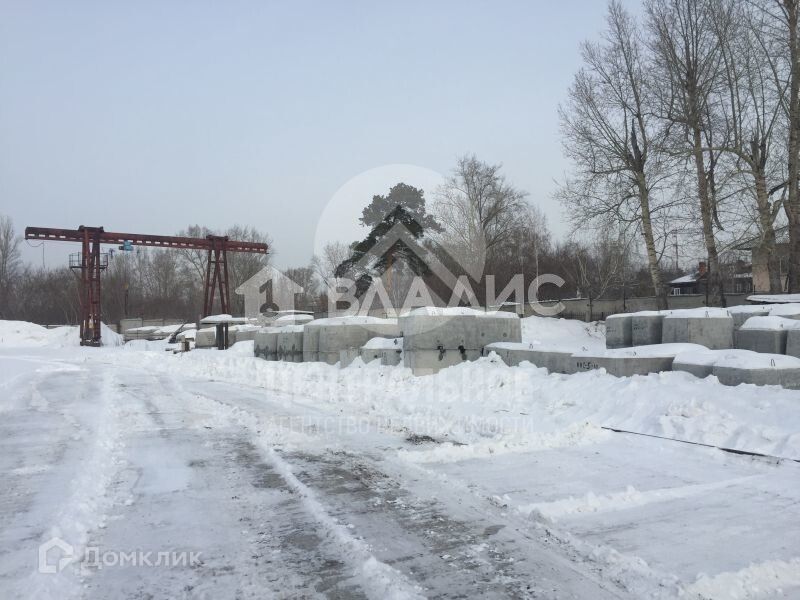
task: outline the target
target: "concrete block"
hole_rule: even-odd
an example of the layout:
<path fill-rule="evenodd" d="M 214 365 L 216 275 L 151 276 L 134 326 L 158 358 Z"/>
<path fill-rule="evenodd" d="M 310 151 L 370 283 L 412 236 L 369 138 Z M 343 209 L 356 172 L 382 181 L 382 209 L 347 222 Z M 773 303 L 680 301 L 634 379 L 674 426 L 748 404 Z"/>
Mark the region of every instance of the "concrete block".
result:
<path fill-rule="evenodd" d="M 402 338 L 396 338 L 392 339 L 386 338 L 373 338 L 364 346 L 360 349 L 360 356 L 365 363 L 369 363 L 379 359 L 382 366 L 395 366 L 403 363 L 403 342 Z"/>
<path fill-rule="evenodd" d="M 722 384 L 732 386 L 743 384 L 766 385 L 779 385 L 792 389 L 800 389 L 800 358 L 776 354 L 768 354 L 739 349 L 714 350 L 677 356 L 673 366 L 700 376 L 711 374 L 717 377 Z"/>
<path fill-rule="evenodd" d="M 692 351 L 696 352 L 706 350 L 703 346 L 692 344 L 672 344 L 668 343 L 621 349 L 613 349 L 602 351 L 583 351 L 574 353 L 572 359 L 575 372 L 586 371 L 603 368 L 610 374 L 619 377 L 625 377 L 670 371 L 676 355 Z"/>
<path fill-rule="evenodd" d="M 318 360 L 332 364 L 339 362 L 341 350 L 358 350 L 374 337 L 399 338 L 399 325 L 392 319 L 375 319 L 367 323 L 339 322 L 319 326 L 317 344 Z M 310 347 L 309 352 L 314 350 Z"/>
<path fill-rule="evenodd" d="M 239 342 L 254 340 L 259 328 L 254 326 L 239 326 L 230 328 L 229 333 L 229 344 L 232 345 Z"/>
<path fill-rule="evenodd" d="M 403 354 L 404 366 L 411 369 L 414 375 L 425 375 L 434 374 L 444 368 L 457 365 L 464 362 L 476 360 L 480 357 L 480 350 L 466 350 L 462 352 L 458 350 L 404 350 Z"/>
<path fill-rule="evenodd" d="M 254 347 L 255 356 L 268 360 L 273 361 L 277 360 L 277 347 L 279 328 L 268 327 L 262 329 L 256 333 Z"/>
<path fill-rule="evenodd" d="M 735 347 L 739 349 L 752 350 L 750 351 L 772 354 L 786 354 L 787 346 L 787 337 L 788 331 L 783 329 L 750 329 L 742 328 L 735 332 Z"/>
<path fill-rule="evenodd" d="M 786 354 L 789 356 L 800 358 L 800 330 L 791 330 L 788 332 L 787 339 Z"/>
<path fill-rule="evenodd" d="M 606 329 L 606 347 L 610 349 L 628 347 L 632 346 L 632 314 L 616 314 L 608 316 L 605 321 Z"/>
<path fill-rule="evenodd" d="M 663 321 L 669 311 L 653 311 L 649 312 L 632 313 L 631 317 L 631 346 L 637 346 L 652 345 L 662 343 L 662 337 Z"/>
<path fill-rule="evenodd" d="M 329 319 L 318 319 L 320 320 L 310 322 L 304 326 L 303 345 L 303 362 L 315 362 L 319 360 L 319 334 L 321 326 Z"/>
<path fill-rule="evenodd" d="M 302 343 L 303 337 L 303 326 L 287 326 L 279 329 L 277 336 L 277 360 L 281 360 L 287 362 L 303 362 L 303 347 Z"/>
<path fill-rule="evenodd" d="M 694 309 L 683 311 L 676 311 L 664 318 L 662 343 L 692 343 L 701 345 L 711 349 L 729 349 L 734 347 L 734 325 L 732 317 L 725 310 L 709 308 L 710 309 Z"/>
<path fill-rule="evenodd" d="M 361 352 L 359 348 L 349 348 L 347 349 L 340 350 L 339 355 L 339 361 L 340 368 L 348 367 L 356 358 L 360 358 Z"/>
<path fill-rule="evenodd" d="M 758 367 L 751 368 L 719 365 L 714 365 L 713 373 L 723 385 L 735 386 L 740 384 L 769 385 L 778 385 L 790 389 L 800 389 L 800 365 L 796 368 Z"/>
<path fill-rule="evenodd" d="M 449 349 L 481 350 L 485 345 L 494 342 L 521 342 L 521 321 L 516 314 L 504 312 L 487 313 L 473 309 L 435 309 L 430 308 L 414 310 L 408 315 L 400 317 L 398 321 L 406 350 L 436 350 L 440 348 Z"/>
<path fill-rule="evenodd" d="M 216 332 L 214 327 L 209 328 L 204 328 L 197 331 L 195 339 L 195 348 L 216 348 Z"/>
<path fill-rule="evenodd" d="M 586 355 L 582 356 L 573 356 L 574 372 L 594 370 L 604 368 L 609 374 L 619 377 L 627 377 L 635 375 L 644 375 L 672 370 L 673 357 L 654 357 L 630 355 L 626 356 L 597 356 Z"/>

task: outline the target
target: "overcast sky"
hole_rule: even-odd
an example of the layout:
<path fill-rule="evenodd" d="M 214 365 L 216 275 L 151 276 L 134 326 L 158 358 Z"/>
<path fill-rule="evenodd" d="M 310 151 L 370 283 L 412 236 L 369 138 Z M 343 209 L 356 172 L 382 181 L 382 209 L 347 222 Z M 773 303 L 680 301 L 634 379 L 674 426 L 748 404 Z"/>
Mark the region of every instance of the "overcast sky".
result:
<path fill-rule="evenodd" d="M 579 61 L 578 42 L 595 37 L 604 26 L 605 3 L 600 0 L 531 0 L 394 2 L 195 2 L 191 1 L 109 2 L 0 1 L 0 212 L 11 216 L 20 232 L 27 225 L 73 228 L 81 224 L 105 226 L 109 230 L 170 235 L 195 222 L 218 230 L 239 222 L 268 232 L 274 241 L 275 263 L 280 267 L 306 264 L 313 253 L 320 218 L 325 214 L 327 235 L 341 229 L 343 239 L 351 239 L 357 210 L 399 174 L 427 186 L 451 169 L 458 155 L 469 152 L 488 162 L 503 163 L 506 176 L 543 209 L 556 236 L 565 236 L 568 227 L 550 193 L 566 168 L 559 141 L 557 110 Z M 45 254 L 48 265 L 60 264 L 69 248 L 53 243 Z M 42 261 L 42 249 L 24 246 L 27 260 Z M 345 196 L 352 212 L 330 208 Z"/>

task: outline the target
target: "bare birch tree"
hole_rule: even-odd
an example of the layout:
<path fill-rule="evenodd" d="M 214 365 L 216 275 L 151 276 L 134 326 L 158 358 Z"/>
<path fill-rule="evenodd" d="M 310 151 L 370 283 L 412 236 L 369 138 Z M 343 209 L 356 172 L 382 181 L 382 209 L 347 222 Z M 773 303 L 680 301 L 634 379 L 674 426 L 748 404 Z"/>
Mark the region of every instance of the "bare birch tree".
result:
<path fill-rule="evenodd" d="M 641 38 L 635 22 L 617 0 L 612 0 L 608 7 L 607 28 L 602 43 L 585 42 L 582 47 L 583 68 L 577 73 L 569 92 L 569 102 L 559 110 L 566 154 L 572 161 L 575 168 L 571 178 L 561 187 L 558 194 L 576 227 L 580 227 L 591 221 L 605 223 L 610 220 L 632 227 L 641 233 L 645 246 L 652 286 L 660 308 L 666 308 L 666 290 L 662 280 L 653 221 L 659 209 L 654 197 L 663 177 L 663 156 L 658 155 L 658 129 L 651 106 L 652 82 L 646 69 Z"/>
<path fill-rule="evenodd" d="M 715 231 L 719 226 L 714 190 L 714 166 L 717 154 L 711 151 L 708 158 L 710 122 L 714 108 L 712 104 L 713 94 L 720 82 L 722 54 L 717 33 L 720 23 L 731 18 L 733 3 L 729 0 L 646 0 L 646 10 L 653 54 L 653 68 L 662 96 L 660 113 L 675 141 L 674 151 L 693 162 L 699 203 L 703 240 L 708 257 L 709 275 L 709 300 L 712 304 L 725 305 Z"/>

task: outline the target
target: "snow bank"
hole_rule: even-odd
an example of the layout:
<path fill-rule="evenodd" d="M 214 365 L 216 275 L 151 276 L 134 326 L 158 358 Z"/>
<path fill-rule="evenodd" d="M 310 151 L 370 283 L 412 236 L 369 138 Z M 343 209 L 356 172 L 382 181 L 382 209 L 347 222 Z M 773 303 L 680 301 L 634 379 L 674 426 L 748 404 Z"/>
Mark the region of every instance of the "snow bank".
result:
<path fill-rule="evenodd" d="M 222 352 L 193 352 L 180 356 L 140 352 L 136 359 L 147 369 L 179 371 L 189 375 L 255 386 L 306 399 L 347 417 L 363 419 L 389 430 L 427 435 L 443 443 L 432 448 L 419 448 L 418 460 L 459 460 L 470 456 L 527 451 L 596 441 L 602 426 L 775 455 L 800 458 L 800 392 L 776 388 L 766 390 L 753 386 L 724 387 L 714 378 L 699 379 L 687 373 L 673 372 L 618 378 L 596 370 L 568 376 L 548 373 L 531 365 L 508 367 L 495 355 L 442 370 L 437 374 L 419 379 L 404 367 L 339 368 L 325 364 L 274 362 Z"/>
<path fill-rule="evenodd" d="M 49 329 L 33 323 L 18 321 L 0 321 L 0 347 L 41 347 L 60 348 L 76 346 L 80 346 L 79 331 L 78 326 L 66 326 Z M 105 324 L 101 324 L 102 346 L 123 346 L 123 337 L 109 329 Z"/>
<path fill-rule="evenodd" d="M 754 329 L 757 330 L 779 330 L 800 329 L 800 320 L 783 318 L 779 316 L 752 316 L 742 325 L 741 329 L 748 330 Z"/>
<path fill-rule="evenodd" d="M 562 350 L 566 349 L 577 350 L 599 350 L 605 348 L 605 327 L 597 322 L 587 323 L 575 320 L 533 316 L 522 319 L 522 342 L 533 348 L 539 346 L 547 347 L 542 349 Z"/>
<path fill-rule="evenodd" d="M 753 295 L 747 298 L 747 301 L 761 303 L 800 303 L 800 294 L 777 294 L 775 295 Z"/>

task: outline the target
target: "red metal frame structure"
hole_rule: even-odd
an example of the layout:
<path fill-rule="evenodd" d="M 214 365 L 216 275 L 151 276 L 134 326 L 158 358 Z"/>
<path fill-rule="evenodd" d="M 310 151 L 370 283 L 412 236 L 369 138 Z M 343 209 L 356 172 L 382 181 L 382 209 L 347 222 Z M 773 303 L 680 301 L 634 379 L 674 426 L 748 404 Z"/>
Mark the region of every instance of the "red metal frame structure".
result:
<path fill-rule="evenodd" d="M 71 261 L 70 267 L 81 270 L 81 287 L 80 294 L 82 317 L 80 331 L 81 345 L 99 346 L 101 341 L 100 323 L 102 315 L 100 273 L 107 265 L 107 257 L 100 252 L 101 244 L 121 245 L 127 241 L 139 246 L 206 250 L 209 254 L 205 281 L 203 317 L 211 314 L 217 289 L 220 295 L 220 313 L 229 313 L 231 308 L 227 259 L 227 252 L 268 253 L 268 244 L 254 242 L 232 241 L 228 237 L 210 235 L 205 238 L 149 235 L 113 232 L 106 232 L 103 227 L 89 227 L 81 226 L 76 230 L 34 227 L 26 227 L 25 238 L 31 240 L 76 242 L 82 244 L 81 260 Z"/>

